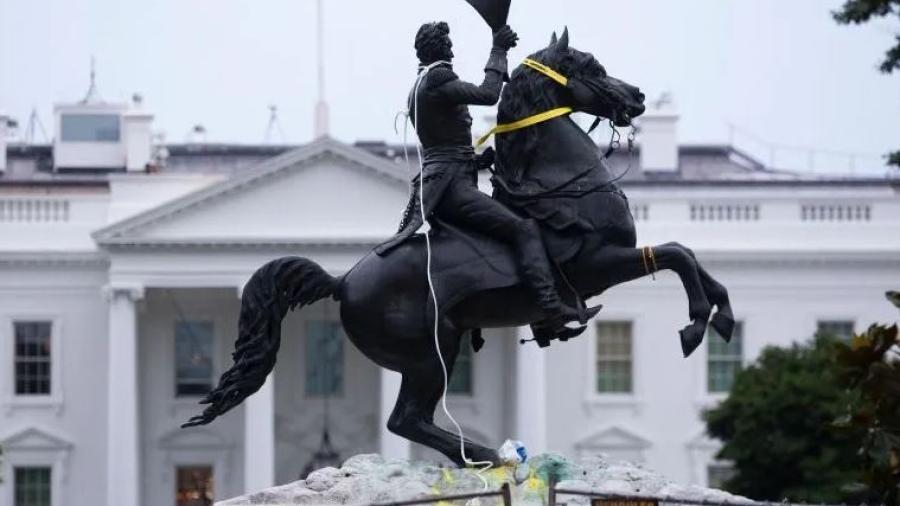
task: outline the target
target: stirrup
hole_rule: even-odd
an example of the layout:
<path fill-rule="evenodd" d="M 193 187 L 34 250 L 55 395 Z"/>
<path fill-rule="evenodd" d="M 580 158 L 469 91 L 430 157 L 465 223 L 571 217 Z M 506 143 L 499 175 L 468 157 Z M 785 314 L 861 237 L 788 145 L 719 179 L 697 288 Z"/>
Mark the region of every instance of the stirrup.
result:
<path fill-rule="evenodd" d="M 544 348 L 549 346 L 553 340 L 557 340 L 564 342 L 579 336 L 585 331 L 587 327 L 585 324 L 576 328 L 573 328 L 564 326 L 554 331 L 548 331 L 547 333 L 539 332 L 535 332 L 534 337 L 530 339 L 520 339 L 520 344 L 524 344 L 533 341 L 537 343 L 539 347 Z"/>
<path fill-rule="evenodd" d="M 581 335 L 587 328 L 587 320 L 594 317 L 603 308 L 602 304 L 597 306 L 586 308 L 584 312 L 585 321 L 578 327 L 573 328 L 565 326 L 564 324 L 553 327 L 541 325 L 545 322 L 539 322 L 531 327 L 534 335 L 533 339 L 520 339 L 520 345 L 533 341 L 537 343 L 539 347 L 544 348 L 549 346 L 553 340 L 558 340 L 564 342 Z"/>

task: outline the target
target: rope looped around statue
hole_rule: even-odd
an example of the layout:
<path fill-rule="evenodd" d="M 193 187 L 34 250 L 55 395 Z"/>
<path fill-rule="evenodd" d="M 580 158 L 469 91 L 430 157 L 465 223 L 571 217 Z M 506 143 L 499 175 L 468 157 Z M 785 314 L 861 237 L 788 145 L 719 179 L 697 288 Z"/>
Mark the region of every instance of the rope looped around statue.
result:
<path fill-rule="evenodd" d="M 441 351 L 439 337 L 439 306 L 432 276 L 432 248 L 429 228 L 424 233 L 426 241 L 426 273 L 429 291 L 434 307 L 434 316 L 433 333 L 435 348 L 443 373 L 443 387 L 441 401 L 443 411 L 456 429 L 460 440 L 460 456 L 466 464 L 481 468 L 477 474 L 482 481 L 486 491 L 488 487 L 488 482 L 482 474 L 493 467 L 493 462 L 487 461 L 473 461 L 466 456 L 465 449 L 465 437 L 461 426 L 451 414 L 447 405 L 447 393 L 449 382 L 449 375 L 446 362 Z M 418 98 L 420 85 L 428 73 L 433 69 L 444 64 L 449 65 L 449 62 L 440 60 L 425 66 L 420 67 L 413 93 L 413 125 L 416 131 L 416 145 L 419 167 L 419 208 L 423 225 L 428 226 L 424 197 L 424 165 L 421 141 L 418 136 Z M 408 168 L 409 164 L 408 146 L 406 138 L 407 131 L 404 127 L 404 154 Z"/>

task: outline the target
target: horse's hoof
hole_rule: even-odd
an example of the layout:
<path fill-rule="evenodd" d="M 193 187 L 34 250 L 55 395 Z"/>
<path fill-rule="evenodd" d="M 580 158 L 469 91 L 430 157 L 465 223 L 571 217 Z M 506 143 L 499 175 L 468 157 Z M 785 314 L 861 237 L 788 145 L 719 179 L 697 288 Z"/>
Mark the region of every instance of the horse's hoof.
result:
<path fill-rule="evenodd" d="M 735 325 L 735 321 L 731 317 L 721 314 L 720 312 L 716 312 L 711 319 L 709 323 L 713 330 L 726 342 L 730 342 L 732 338 Z"/>
<path fill-rule="evenodd" d="M 699 329 L 697 325 L 692 324 L 679 331 L 682 349 L 685 358 L 689 357 L 699 346 L 703 342 L 704 333 L 703 329 Z"/>

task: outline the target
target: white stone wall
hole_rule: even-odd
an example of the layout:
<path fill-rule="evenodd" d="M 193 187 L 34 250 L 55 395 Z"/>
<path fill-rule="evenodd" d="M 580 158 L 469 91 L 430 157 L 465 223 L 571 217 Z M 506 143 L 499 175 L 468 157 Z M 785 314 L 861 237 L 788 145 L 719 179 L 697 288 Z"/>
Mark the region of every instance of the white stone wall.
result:
<path fill-rule="evenodd" d="M 53 466 L 57 506 L 92 506 L 107 503 L 109 456 L 130 460 L 108 442 L 110 344 L 122 345 L 108 330 L 111 309 L 102 295 L 107 284 L 134 294 L 137 331 L 137 421 L 139 483 L 134 502 L 148 505 L 172 503 L 175 464 L 213 463 L 218 498 L 245 493 L 248 469 L 273 469 L 271 481 L 292 481 L 318 443 L 321 402 L 303 399 L 303 327 L 306 320 L 325 316 L 326 304 L 318 304 L 288 318 L 272 389 L 251 399 L 264 409 L 250 417 L 242 406 L 207 428 L 183 432 L 176 427 L 198 408 L 173 396 L 173 309 L 163 290 L 173 290 L 188 317 L 198 316 L 216 321 L 217 373 L 229 366 L 239 307 L 238 291 L 257 267 L 280 255 L 310 256 L 335 275 L 345 272 L 371 247 L 370 241 L 392 234 L 406 199 L 405 175 L 394 177 L 364 165 L 344 150 L 339 156 L 320 152 L 308 160 L 294 160 L 265 178 L 216 193 L 216 177 L 127 175 L 112 177 L 110 189 L 56 189 L 40 196 L 12 186 L 0 191 L 9 219 L 0 219 L 0 347 L 0 360 L 10 363 L 11 318 L 38 314 L 59 323 L 54 352 L 62 395 L 38 406 L 24 406 L 10 399 L 12 374 L 0 374 L 0 444 L 6 445 L 4 476 L 15 463 L 42 461 Z M 751 361 L 766 344 L 787 344 L 811 336 L 819 318 L 856 320 L 859 331 L 871 322 L 897 320 L 897 313 L 881 296 L 900 281 L 900 199 L 890 186 L 831 185 L 814 186 L 778 185 L 637 186 L 626 189 L 638 220 L 639 245 L 677 240 L 694 249 L 709 271 L 730 289 L 737 318 L 744 322 L 745 361 Z M 702 485 L 717 445 L 704 437 L 699 411 L 717 400 L 705 392 L 706 347 L 683 360 L 676 331 L 687 322 L 686 299 L 676 275 L 661 272 L 656 282 L 645 279 L 614 289 L 597 300 L 606 306 L 598 318 L 634 322 L 634 395 L 594 395 L 595 327 L 582 337 L 544 352 L 518 346 L 521 329 L 486 332 L 487 346 L 475 356 L 474 396 L 450 398 L 450 407 L 469 435 L 495 446 L 508 437 L 524 439 L 530 450 L 581 454 L 600 451 L 644 461 L 675 480 Z M 332 403 L 333 416 L 341 417 L 333 432 L 334 444 L 342 454 L 389 448 L 383 425 L 394 399 L 388 377 L 345 342 L 347 398 Z M 833 213 L 863 205 L 867 219 L 803 220 L 804 206 Z M 99 248 L 92 233 L 122 219 L 130 226 L 107 248 Z M 272 425 L 272 441 L 254 437 L 248 454 L 247 421 Z M 691 208 L 718 213 L 715 220 L 691 221 Z M 0 506 L 11 506 L 10 480 L 0 483 Z M 418 447 L 403 445 L 391 449 L 425 458 L 434 456 Z M 137 213 L 170 209 L 145 222 L 134 221 Z M 119 399 L 111 405 L 126 407 L 131 399 Z M 747 212 L 759 219 L 740 219 Z"/>
<path fill-rule="evenodd" d="M 109 378 L 105 366 L 107 355 L 107 307 L 100 290 L 106 281 L 106 265 L 97 258 L 81 262 L 65 263 L 0 262 L 0 362 L 0 442 L 5 452 L 1 458 L 3 480 L 0 484 L 0 506 L 12 506 L 12 467 L 16 465 L 47 465 L 53 467 L 55 506 L 104 504 L 106 499 L 106 395 Z M 52 320 L 54 333 L 51 396 L 47 398 L 18 397 L 14 395 L 12 367 L 13 321 L 19 319 Z"/>
<path fill-rule="evenodd" d="M 596 332 L 593 325 L 582 339 L 553 347 L 549 352 L 547 405 L 550 449 L 572 455 L 592 451 L 637 455 L 651 467 L 681 483 L 706 484 L 706 467 L 712 462 L 716 447 L 706 440 L 700 410 L 714 405 L 723 396 L 707 393 L 705 343 L 688 359 L 682 358 L 677 330 L 688 323 L 686 298 L 678 278 L 672 273 L 661 273 L 655 282 L 645 279 L 610 291 L 595 301 L 606 304 L 597 320 L 633 321 L 633 394 L 600 395 L 595 393 Z M 854 319 L 858 332 L 874 322 L 897 322 L 897 310 L 884 299 L 884 291 L 895 288 L 900 278 L 900 257 L 892 262 L 822 263 L 801 256 L 780 262 L 760 262 L 749 259 L 733 262 L 704 261 L 708 271 L 729 288 L 736 318 L 744 324 L 744 363 L 752 361 L 766 345 L 784 346 L 813 337 L 819 319 Z"/>
<path fill-rule="evenodd" d="M 229 497 L 243 493 L 243 448 L 244 426 L 243 407 L 238 407 L 213 424 L 202 428 L 180 429 L 181 424 L 202 411 L 202 406 L 197 404 L 201 397 L 176 397 L 175 392 L 175 325 L 182 317 L 188 321 L 208 321 L 213 323 L 214 340 L 214 385 L 221 373 L 231 366 L 231 354 L 237 334 L 237 317 L 240 305 L 236 289 L 149 289 L 138 309 L 140 412 L 139 429 L 141 448 L 141 495 L 144 504 L 173 504 L 176 483 L 174 468 L 178 465 L 213 465 L 217 497 Z"/>
<path fill-rule="evenodd" d="M 283 336 L 275 374 L 275 428 L 276 446 L 275 459 L 276 484 L 295 481 L 320 445 L 324 412 L 324 400 L 320 397 L 307 397 L 306 392 L 306 323 L 315 320 L 337 320 L 339 308 L 336 302 L 325 300 L 294 312 L 286 318 L 283 327 Z M 377 452 L 379 448 L 379 368 L 360 353 L 348 339 L 343 341 L 343 388 L 340 394 L 329 398 L 330 433 L 334 447 L 345 458 L 356 454 Z"/>

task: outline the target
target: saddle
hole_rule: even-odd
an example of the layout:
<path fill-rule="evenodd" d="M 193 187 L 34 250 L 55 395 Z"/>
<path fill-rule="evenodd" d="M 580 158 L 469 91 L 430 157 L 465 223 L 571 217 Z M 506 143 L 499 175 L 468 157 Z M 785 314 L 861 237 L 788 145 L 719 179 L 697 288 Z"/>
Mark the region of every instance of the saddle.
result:
<path fill-rule="evenodd" d="M 448 311 L 465 298 L 477 292 L 514 286 L 523 283 L 518 273 L 518 265 L 511 247 L 502 242 L 472 230 L 460 228 L 434 218 L 430 235 L 432 257 L 431 274 L 441 314 Z M 561 295 L 568 303 L 587 311 L 583 301 L 565 277 L 559 265 L 577 254 L 582 242 L 577 236 L 561 237 L 557 233 L 553 240 L 546 242 L 555 246 L 548 253 L 555 268 L 554 273 Z M 543 328 L 538 323 L 532 326 L 535 342 L 541 347 L 547 347 L 553 339 L 565 341 L 581 334 L 586 327 L 558 329 Z M 426 243 L 422 234 L 415 234 L 405 240 L 407 246 L 417 256 L 426 257 Z M 472 346 L 477 353 L 484 344 L 479 328 L 472 331 Z M 399 254 L 400 249 L 392 249 L 383 255 Z M 597 311 L 586 313 L 585 320 L 593 316 Z"/>

